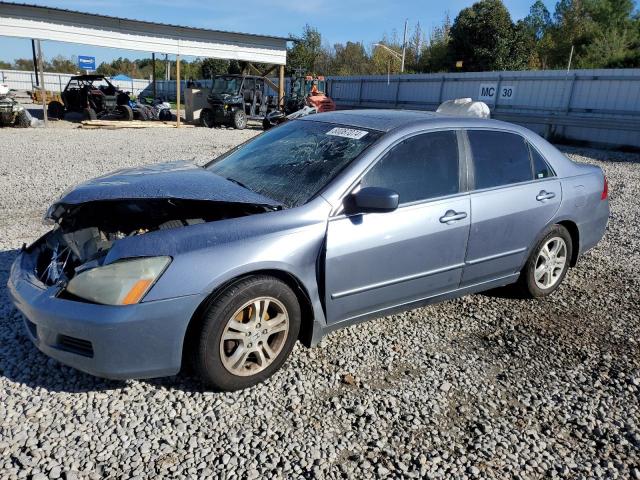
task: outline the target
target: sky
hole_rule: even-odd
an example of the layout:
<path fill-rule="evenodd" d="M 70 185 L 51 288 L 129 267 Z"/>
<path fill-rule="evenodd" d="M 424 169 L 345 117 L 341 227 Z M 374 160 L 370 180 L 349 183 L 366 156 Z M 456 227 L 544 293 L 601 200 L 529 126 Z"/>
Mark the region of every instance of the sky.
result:
<path fill-rule="evenodd" d="M 363 42 L 367 49 L 373 43 L 380 40 L 384 34 L 391 36 L 395 30 L 401 36 L 405 19 L 409 20 L 409 31 L 418 21 L 425 32 L 441 24 L 447 11 L 452 21 L 460 10 L 472 4 L 474 0 L 453 0 L 443 1 L 421 0 L 388 0 L 382 1 L 360 0 L 243 0 L 239 2 L 224 0 L 21 0 L 25 3 L 128 18 L 212 29 L 281 36 L 299 35 L 307 23 L 317 28 L 323 36 L 323 44 L 343 43 L 349 40 Z M 143 52 L 109 49 L 47 41 L 42 44 L 46 59 L 59 54 L 68 57 L 83 55 L 95 56 L 97 64 L 120 57 L 136 58 L 151 57 Z M 0 37 L 0 60 L 12 61 L 16 58 L 31 58 L 31 42 L 27 39 Z M 502 0 L 509 10 L 514 21 L 524 17 L 535 0 Z M 555 0 L 544 0 L 549 10 L 553 12 Z"/>

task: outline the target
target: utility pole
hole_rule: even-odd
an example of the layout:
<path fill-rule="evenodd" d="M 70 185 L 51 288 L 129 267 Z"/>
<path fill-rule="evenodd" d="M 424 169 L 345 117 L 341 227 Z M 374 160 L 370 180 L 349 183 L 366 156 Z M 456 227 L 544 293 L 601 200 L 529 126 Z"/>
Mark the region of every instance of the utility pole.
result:
<path fill-rule="evenodd" d="M 571 67 L 572 59 L 574 51 L 574 46 L 572 43 L 567 69 L 567 74 L 568 76 Z"/>
<path fill-rule="evenodd" d="M 407 29 L 408 19 L 405 19 L 404 28 L 403 41 L 402 50 L 401 71 L 402 74 L 404 71 L 405 63 L 406 47 L 406 43 Z"/>
<path fill-rule="evenodd" d="M 181 86 L 180 63 L 180 56 L 178 53 L 176 56 L 176 87 L 177 85 L 176 94 L 176 128 L 180 128 L 180 116 L 181 104 L 180 106 L 181 100 L 180 96 L 181 90 Z"/>
<path fill-rule="evenodd" d="M 33 61 L 35 76 L 36 87 L 39 87 L 40 83 L 39 82 L 38 61 L 37 57 L 36 52 L 35 40 L 33 39 L 31 40 L 32 46 L 32 53 Z"/>
<path fill-rule="evenodd" d="M 46 100 L 46 87 L 44 77 L 44 63 L 41 46 L 41 41 L 36 39 L 37 45 L 37 51 L 38 61 L 40 73 L 40 89 L 42 101 L 43 111 L 44 127 L 46 128 L 48 125 L 47 98 Z"/>
<path fill-rule="evenodd" d="M 152 53 L 152 79 L 153 95 L 153 99 L 154 103 L 157 97 L 156 78 L 156 62 L 155 53 Z"/>

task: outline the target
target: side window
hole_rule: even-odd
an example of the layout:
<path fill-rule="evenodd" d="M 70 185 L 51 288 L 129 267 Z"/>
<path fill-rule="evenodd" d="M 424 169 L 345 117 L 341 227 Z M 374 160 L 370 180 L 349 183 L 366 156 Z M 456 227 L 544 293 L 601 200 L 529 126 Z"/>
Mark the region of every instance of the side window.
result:
<path fill-rule="evenodd" d="M 459 189 L 459 167 L 457 139 L 455 131 L 445 131 L 421 134 L 411 137 L 394 146 L 363 178 L 361 186 L 373 186 L 389 188 L 398 192 L 400 204 L 457 193 Z"/>
<path fill-rule="evenodd" d="M 532 180 L 532 172 L 528 146 L 520 135 L 504 132 L 480 130 L 469 130 L 468 136 L 473 157 L 475 182 L 475 189 L 481 189 L 505 185 Z"/>
<path fill-rule="evenodd" d="M 245 78 L 243 85 L 243 89 L 246 93 L 246 91 L 250 91 L 255 88 L 255 82 L 253 78 Z"/>
<path fill-rule="evenodd" d="M 539 179 L 551 177 L 555 176 L 555 174 L 551 168 L 547 163 L 544 158 L 540 155 L 536 149 L 529 145 L 529 149 L 531 153 L 531 157 L 533 162 L 534 174 L 534 179 Z"/>

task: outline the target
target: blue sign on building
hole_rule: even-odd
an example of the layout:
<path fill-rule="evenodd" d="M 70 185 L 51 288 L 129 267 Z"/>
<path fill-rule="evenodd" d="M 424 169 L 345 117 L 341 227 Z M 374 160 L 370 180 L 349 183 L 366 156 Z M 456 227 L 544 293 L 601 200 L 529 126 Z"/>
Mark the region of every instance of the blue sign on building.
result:
<path fill-rule="evenodd" d="M 78 66 L 80 69 L 87 70 L 94 70 L 96 69 L 95 64 L 95 57 L 91 56 L 78 56 Z"/>

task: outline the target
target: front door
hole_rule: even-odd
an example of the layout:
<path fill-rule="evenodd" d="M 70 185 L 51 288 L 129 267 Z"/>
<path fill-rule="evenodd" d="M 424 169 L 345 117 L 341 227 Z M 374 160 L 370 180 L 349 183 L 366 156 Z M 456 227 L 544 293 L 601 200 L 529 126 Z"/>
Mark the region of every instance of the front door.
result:
<path fill-rule="evenodd" d="M 346 215 L 342 214 L 329 220 L 327 233 L 325 275 L 326 280 L 325 291 L 328 323 L 333 323 L 348 320 L 456 289 L 460 283 L 470 225 L 470 201 L 468 193 L 460 193 L 459 157 L 456 131 L 442 131 L 415 135 L 401 141 L 391 148 L 363 177 L 360 186 L 377 186 L 393 189 L 399 193 L 400 208 L 392 212 Z"/>

